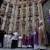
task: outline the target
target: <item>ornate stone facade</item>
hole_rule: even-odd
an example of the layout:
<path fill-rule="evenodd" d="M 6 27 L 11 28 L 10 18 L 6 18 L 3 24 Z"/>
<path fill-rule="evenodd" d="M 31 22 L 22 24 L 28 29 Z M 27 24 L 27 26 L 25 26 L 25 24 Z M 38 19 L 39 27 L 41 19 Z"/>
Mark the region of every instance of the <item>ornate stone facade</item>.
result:
<path fill-rule="evenodd" d="M 42 6 L 40 2 L 37 2 L 40 0 L 36 1 L 38 0 L 4 0 L 1 6 L 0 11 L 0 18 L 2 19 L 1 30 L 5 30 L 8 34 L 8 32 L 12 32 L 16 31 L 20 34 L 30 34 L 28 33 L 32 34 L 34 30 L 35 32 L 35 29 L 38 30 L 39 34 L 38 36 L 40 37 L 41 35 L 39 28 L 42 29 L 44 37 L 45 35 L 44 22 L 43 17 L 43 13 Z M 40 39 L 42 38 L 39 38 L 39 43 L 41 43 Z M 42 21 L 42 22 L 41 23 L 41 21 Z"/>
<path fill-rule="evenodd" d="M 4 0 L 1 7 L 1 13 L 0 17 L 2 18 L 3 22 L 2 23 L 1 30 L 5 30 L 5 31 L 9 32 L 13 31 L 11 32 L 18 31 L 20 33 L 26 32 L 25 33 L 27 32 L 28 33 L 30 29 L 31 32 L 35 30 L 35 27 L 39 27 L 39 23 L 41 19 L 43 22 L 44 23 L 43 18 L 42 6 L 41 3 L 40 3 L 35 0 Z M 43 25 L 44 25 L 44 24 L 43 24 Z"/>

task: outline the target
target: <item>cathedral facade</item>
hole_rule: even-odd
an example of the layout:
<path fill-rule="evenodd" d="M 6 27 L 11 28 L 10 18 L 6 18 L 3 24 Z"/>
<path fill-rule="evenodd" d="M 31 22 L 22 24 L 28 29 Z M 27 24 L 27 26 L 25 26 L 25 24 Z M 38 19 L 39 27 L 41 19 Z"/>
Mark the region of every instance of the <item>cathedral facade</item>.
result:
<path fill-rule="evenodd" d="M 44 22 L 43 17 L 42 7 L 41 3 L 40 3 L 35 0 L 4 0 L 0 9 L 1 14 L 0 17 L 1 17 L 3 21 L 2 20 L 1 30 L 5 30 L 7 32 L 11 32 L 18 31 L 20 33 L 24 33 L 25 32 L 26 33 L 31 32 L 35 30 L 35 27 L 40 27 L 40 21 L 42 21 L 43 22 L 42 25 L 44 28 Z"/>
<path fill-rule="evenodd" d="M 44 34 L 44 38 L 45 36 L 45 30 L 44 23 L 43 14 L 42 5 L 40 1 L 38 0 L 39 1 L 35 0 L 4 0 L 1 6 L 0 11 L 0 17 L 2 20 L 2 24 L 0 25 L 0 29 L 3 30 L 4 30 L 8 33 L 17 31 L 19 34 L 27 34 L 28 36 L 29 32 L 31 34 L 34 32 L 32 31 L 38 30 L 39 34 L 38 33 L 39 41 L 40 45 L 41 44 L 41 40 L 43 39 L 41 39 Z M 40 37 L 41 37 L 41 38 L 40 39 Z"/>

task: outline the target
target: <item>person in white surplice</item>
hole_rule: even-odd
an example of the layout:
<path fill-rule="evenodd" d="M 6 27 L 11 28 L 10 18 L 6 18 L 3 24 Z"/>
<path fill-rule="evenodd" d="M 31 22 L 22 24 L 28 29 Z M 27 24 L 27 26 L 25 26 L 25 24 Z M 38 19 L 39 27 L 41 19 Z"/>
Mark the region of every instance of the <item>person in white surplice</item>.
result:
<path fill-rule="evenodd" d="M 18 47 L 22 47 L 22 37 L 23 36 L 19 35 L 18 43 Z"/>
<path fill-rule="evenodd" d="M 7 46 L 7 34 L 5 34 L 4 37 L 3 47 L 6 48 Z"/>
<path fill-rule="evenodd" d="M 10 40 L 11 36 L 10 34 L 5 34 L 4 37 L 4 46 L 2 47 L 6 48 L 10 48 L 11 46 L 11 38 Z"/>

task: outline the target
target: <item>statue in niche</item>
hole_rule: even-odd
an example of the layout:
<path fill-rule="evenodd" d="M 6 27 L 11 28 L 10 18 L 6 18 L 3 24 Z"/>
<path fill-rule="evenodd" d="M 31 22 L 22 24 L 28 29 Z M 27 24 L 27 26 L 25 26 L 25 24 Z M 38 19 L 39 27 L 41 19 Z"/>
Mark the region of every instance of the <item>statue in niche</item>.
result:
<path fill-rule="evenodd" d="M 28 27 L 28 32 L 31 33 L 32 33 L 33 29 L 33 27 L 31 26 Z"/>
<path fill-rule="evenodd" d="M 32 10 L 31 6 L 30 8 L 29 6 L 29 12 L 33 11 Z"/>
<path fill-rule="evenodd" d="M 8 18 L 10 19 L 11 18 L 11 14 L 8 14 L 7 17 Z"/>
<path fill-rule="evenodd" d="M 29 17 L 32 17 L 32 9 L 33 8 L 29 7 Z"/>
<path fill-rule="evenodd" d="M 8 13 L 12 13 L 12 8 L 9 8 L 8 11 Z"/>
<path fill-rule="evenodd" d="M 23 9 L 23 13 L 27 12 L 26 11 L 26 9 Z"/>
<path fill-rule="evenodd" d="M 35 16 L 38 16 L 39 15 L 38 11 L 38 7 L 36 3 L 35 4 Z"/>
<path fill-rule="evenodd" d="M 9 6 L 8 13 L 12 13 L 12 11 L 13 5 L 10 4 Z"/>
<path fill-rule="evenodd" d="M 29 17 L 28 23 L 29 22 L 33 21 L 31 19 L 32 15 L 27 16 Z"/>
<path fill-rule="evenodd" d="M 18 20 L 16 23 L 16 29 L 19 33 L 19 28 L 20 22 Z"/>
<path fill-rule="evenodd" d="M 13 12 L 10 12 L 10 9 L 7 14 L 7 18 L 11 18 L 11 13 Z M 11 11 L 12 11 L 12 10 L 11 9 Z"/>
<path fill-rule="evenodd" d="M 6 25 L 5 23 L 6 27 L 8 27 L 10 23 L 9 21 L 6 21 Z"/>
<path fill-rule="evenodd" d="M 17 16 L 18 20 L 20 17 L 20 9 L 18 9 L 18 16 L 17 14 L 18 18 Z"/>
<path fill-rule="evenodd" d="M 20 9 L 18 9 L 18 15 L 20 13 Z"/>
<path fill-rule="evenodd" d="M 5 26 L 5 28 L 4 28 L 7 33 L 8 33 L 9 27 L 10 22 L 8 21 L 6 21 Z"/>
<path fill-rule="evenodd" d="M 31 24 L 32 26 L 32 20 L 30 18 L 28 21 L 30 26 Z"/>
<path fill-rule="evenodd" d="M 30 17 L 28 21 L 29 22 L 29 26 L 28 29 L 31 34 L 32 30 L 32 21 Z"/>
<path fill-rule="evenodd" d="M 20 22 L 18 20 L 16 23 L 17 28 L 18 27 L 19 27 Z"/>
<path fill-rule="evenodd" d="M 24 30 L 26 23 L 26 21 L 24 19 L 22 22 L 22 27 Z"/>

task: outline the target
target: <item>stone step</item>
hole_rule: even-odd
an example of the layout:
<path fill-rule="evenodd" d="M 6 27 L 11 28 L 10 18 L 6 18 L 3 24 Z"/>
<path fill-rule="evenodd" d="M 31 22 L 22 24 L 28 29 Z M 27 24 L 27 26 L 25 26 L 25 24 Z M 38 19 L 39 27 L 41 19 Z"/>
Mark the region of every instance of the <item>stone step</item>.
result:
<path fill-rule="evenodd" d="M 35 50 L 32 48 L 17 48 L 13 49 L 9 48 L 0 48 L 0 50 Z"/>

